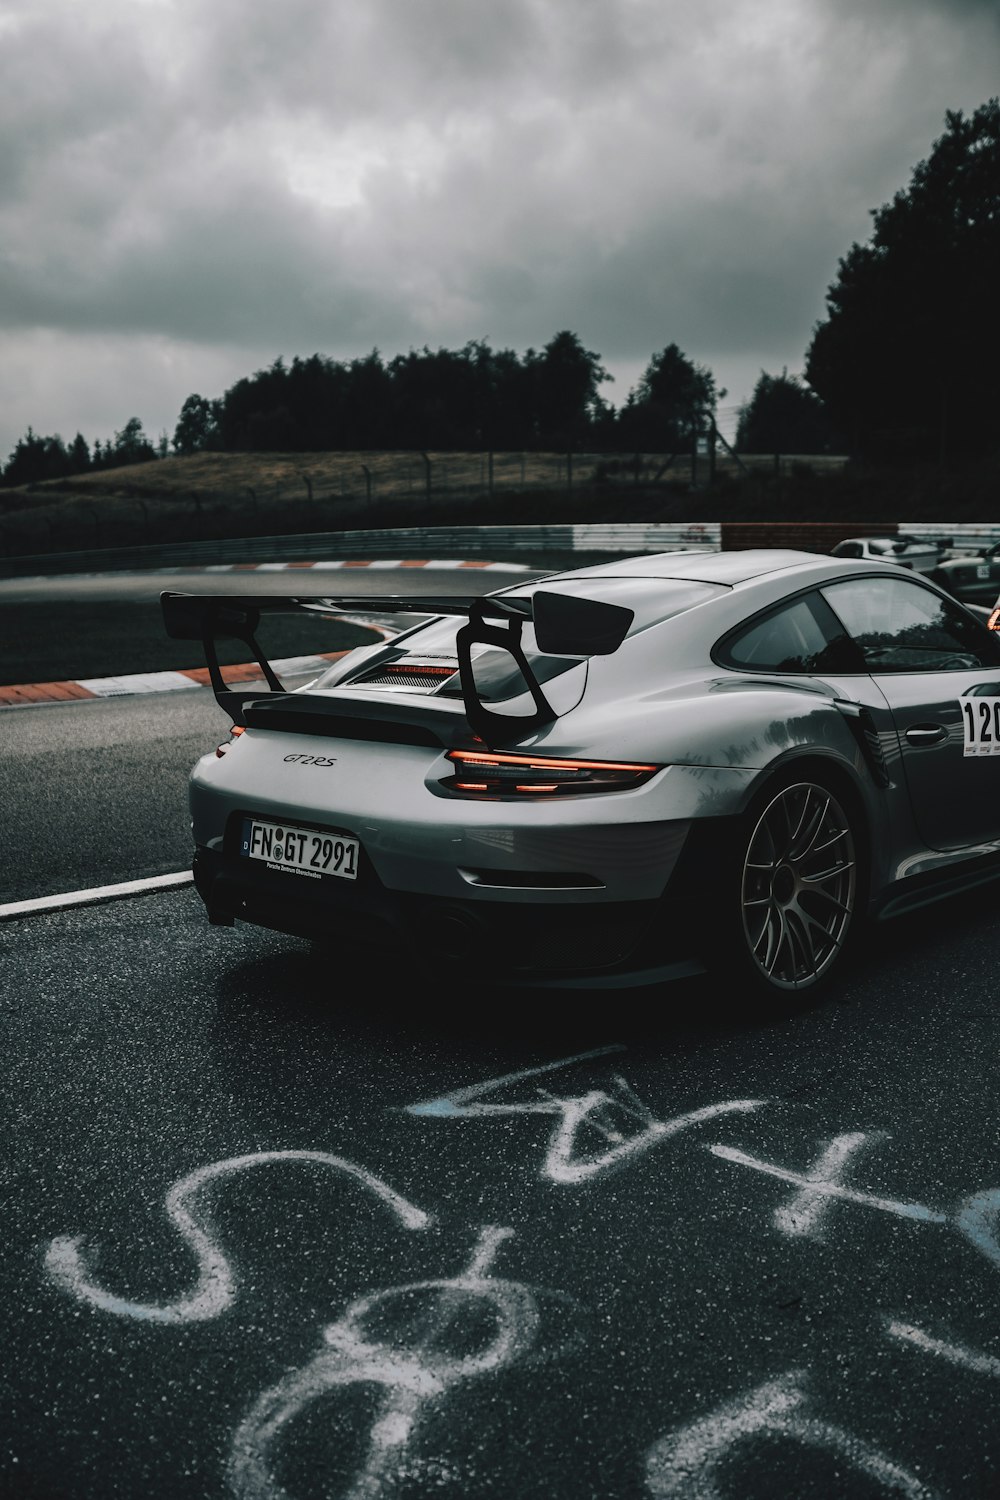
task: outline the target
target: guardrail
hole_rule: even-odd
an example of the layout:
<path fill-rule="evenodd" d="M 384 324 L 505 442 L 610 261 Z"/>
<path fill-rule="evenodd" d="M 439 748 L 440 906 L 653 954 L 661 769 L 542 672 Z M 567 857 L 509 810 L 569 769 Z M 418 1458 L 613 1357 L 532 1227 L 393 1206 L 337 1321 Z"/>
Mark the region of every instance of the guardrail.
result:
<path fill-rule="evenodd" d="M 642 552 L 687 547 L 721 548 L 720 523 L 682 523 L 426 527 L 311 533 L 273 537 L 250 537 L 14 557 L 0 561 L 0 577 L 77 572 L 96 572 L 126 569 L 148 570 L 216 564 L 290 560 L 331 560 L 341 557 L 440 557 L 533 552 L 571 553 L 575 551 Z"/>
<path fill-rule="evenodd" d="M 1000 540 L 1000 523 L 765 522 L 725 522 L 615 523 L 491 526 L 417 527 L 388 530 L 376 529 L 195 541 L 13 557 L 0 560 L 0 577 L 111 571 L 123 569 L 148 570 L 227 563 L 327 560 L 355 557 L 492 557 L 500 561 L 506 554 L 637 553 L 686 548 L 730 549 L 751 546 L 790 547 L 825 552 L 845 536 L 874 534 L 929 537 L 947 541 L 954 552 L 971 552 Z"/>
<path fill-rule="evenodd" d="M 953 552 L 967 552 L 971 553 L 1000 541 L 1000 525 L 985 523 L 943 523 L 900 523 L 896 529 L 901 536 L 917 536 L 944 541 Z"/>

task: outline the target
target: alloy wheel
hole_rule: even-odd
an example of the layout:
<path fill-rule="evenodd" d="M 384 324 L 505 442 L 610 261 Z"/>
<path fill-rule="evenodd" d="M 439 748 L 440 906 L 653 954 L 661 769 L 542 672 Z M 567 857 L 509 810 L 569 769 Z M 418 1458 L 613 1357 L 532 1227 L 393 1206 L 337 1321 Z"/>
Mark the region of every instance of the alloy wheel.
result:
<path fill-rule="evenodd" d="M 831 967 L 845 946 L 854 911 L 856 891 L 856 849 L 850 820 L 833 794 L 821 784 L 803 781 L 784 788 L 772 798 L 759 817 L 748 844 L 741 878 L 741 909 L 744 934 L 753 963 L 766 983 L 783 991 L 812 987 Z"/>

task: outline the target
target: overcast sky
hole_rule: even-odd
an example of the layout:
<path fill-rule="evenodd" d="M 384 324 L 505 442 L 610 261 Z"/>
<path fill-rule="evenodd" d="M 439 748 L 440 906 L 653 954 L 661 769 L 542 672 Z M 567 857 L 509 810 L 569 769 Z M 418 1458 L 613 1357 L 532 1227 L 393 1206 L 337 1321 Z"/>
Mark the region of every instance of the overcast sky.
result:
<path fill-rule="evenodd" d="M 320 353 L 345 362 L 378 347 L 385 358 L 421 346 L 459 348 L 472 338 L 522 353 L 571 328 L 616 377 L 603 394 L 619 406 L 653 354 L 672 342 L 715 374 L 730 412 L 750 395 L 760 370 L 798 372 L 840 255 L 870 234 L 870 210 L 893 196 L 943 131 L 945 110 L 971 111 L 1000 89 L 1000 0 L 0 0 L 0 462 L 25 430 L 105 440 L 138 415 L 151 439 L 172 430 L 188 393 L 211 397 L 278 357 Z"/>

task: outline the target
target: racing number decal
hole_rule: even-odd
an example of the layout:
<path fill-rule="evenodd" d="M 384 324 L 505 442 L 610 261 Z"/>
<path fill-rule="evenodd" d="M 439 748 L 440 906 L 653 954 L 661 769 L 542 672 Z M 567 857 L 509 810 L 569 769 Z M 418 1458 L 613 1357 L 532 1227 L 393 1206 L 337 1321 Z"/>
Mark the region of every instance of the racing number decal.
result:
<path fill-rule="evenodd" d="M 983 697 L 960 698 L 964 732 L 964 756 L 977 756 L 1000 755 L 1000 696 Z"/>

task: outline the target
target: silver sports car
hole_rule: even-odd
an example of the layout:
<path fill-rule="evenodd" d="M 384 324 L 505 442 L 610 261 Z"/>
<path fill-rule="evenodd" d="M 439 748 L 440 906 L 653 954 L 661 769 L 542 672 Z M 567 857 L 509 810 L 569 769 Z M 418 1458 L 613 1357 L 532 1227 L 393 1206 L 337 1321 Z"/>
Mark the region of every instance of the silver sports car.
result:
<path fill-rule="evenodd" d="M 782 550 L 647 555 L 548 576 L 477 598 L 240 598 L 164 593 L 165 625 L 174 638 L 204 640 L 216 696 L 233 721 L 229 740 L 197 763 L 191 779 L 195 881 L 213 924 L 247 921 L 305 937 L 382 943 L 390 936 L 418 966 L 459 965 L 507 985 L 619 988 L 717 968 L 763 993 L 811 990 L 837 972 L 866 919 L 897 915 L 1000 874 L 1000 640 L 942 589 L 895 566 Z M 355 614 L 375 609 L 420 616 L 392 639 L 351 651 L 304 689 L 286 692 L 253 638 L 262 613 L 278 610 Z M 221 636 L 243 640 L 259 658 L 269 689 L 227 690 L 214 647 Z"/>

